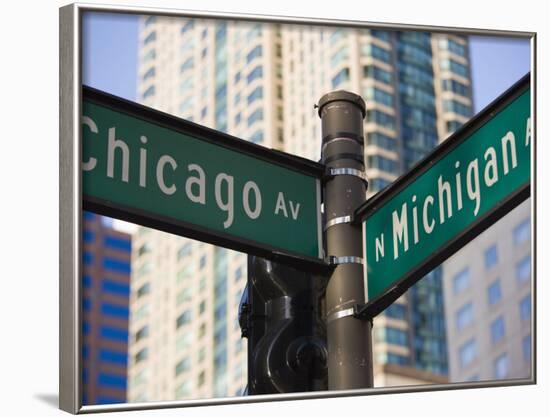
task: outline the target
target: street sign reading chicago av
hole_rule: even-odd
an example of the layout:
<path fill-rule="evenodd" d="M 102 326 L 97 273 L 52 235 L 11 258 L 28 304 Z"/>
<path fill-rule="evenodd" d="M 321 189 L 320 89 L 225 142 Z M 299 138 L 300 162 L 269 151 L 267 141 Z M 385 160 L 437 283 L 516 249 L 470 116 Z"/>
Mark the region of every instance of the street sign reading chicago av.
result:
<path fill-rule="evenodd" d="M 102 214 L 264 257 L 298 263 L 323 264 L 320 222 L 320 180 L 323 174 L 323 166 L 314 162 L 265 148 L 84 86 L 82 116 L 82 180 L 84 208 Z"/>
<path fill-rule="evenodd" d="M 361 313 L 373 316 L 383 310 L 423 276 L 523 201 L 529 197 L 531 165 L 530 153 L 531 131 L 529 74 L 510 89 L 439 146 L 428 156 L 386 189 L 369 200 L 356 213 L 363 221 L 365 264 L 369 301 Z"/>

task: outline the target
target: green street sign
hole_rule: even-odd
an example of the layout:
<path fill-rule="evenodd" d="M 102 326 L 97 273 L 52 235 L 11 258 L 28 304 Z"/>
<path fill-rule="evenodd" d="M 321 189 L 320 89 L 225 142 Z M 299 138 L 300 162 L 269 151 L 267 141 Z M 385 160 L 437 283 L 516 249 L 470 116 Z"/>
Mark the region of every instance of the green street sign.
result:
<path fill-rule="evenodd" d="M 264 257 L 292 262 L 323 265 L 320 220 L 320 183 L 324 170 L 322 165 L 260 146 L 101 92 L 84 86 L 82 112 L 82 183 L 84 208 L 102 214 Z"/>
<path fill-rule="evenodd" d="M 531 160 L 531 125 L 529 76 L 527 75 L 514 86 L 440 145 L 428 156 L 390 186 L 366 202 L 356 213 L 363 221 L 365 269 L 369 301 L 362 312 L 372 317 L 384 309 L 427 273 L 523 201 L 530 196 Z"/>

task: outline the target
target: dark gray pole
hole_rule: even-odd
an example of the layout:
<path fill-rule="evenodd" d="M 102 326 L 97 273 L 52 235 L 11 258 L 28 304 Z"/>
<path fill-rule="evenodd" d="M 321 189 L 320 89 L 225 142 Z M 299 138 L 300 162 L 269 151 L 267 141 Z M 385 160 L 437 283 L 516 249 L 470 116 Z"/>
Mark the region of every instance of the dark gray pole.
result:
<path fill-rule="evenodd" d="M 363 131 L 363 119 L 365 115 L 365 104 L 360 96 L 346 91 L 336 91 L 324 95 L 319 102 L 319 115 L 322 120 L 322 131 L 323 143 L 321 152 L 322 162 L 329 168 L 328 178 L 324 186 L 324 202 L 326 245 L 327 254 L 336 265 L 326 290 L 326 310 L 328 354 L 328 382 L 330 390 L 366 388 L 373 386 L 372 365 L 371 322 L 353 317 L 353 306 L 365 303 L 364 273 L 363 269 L 362 226 L 350 224 L 352 214 L 366 199 L 366 182 L 364 174 Z"/>

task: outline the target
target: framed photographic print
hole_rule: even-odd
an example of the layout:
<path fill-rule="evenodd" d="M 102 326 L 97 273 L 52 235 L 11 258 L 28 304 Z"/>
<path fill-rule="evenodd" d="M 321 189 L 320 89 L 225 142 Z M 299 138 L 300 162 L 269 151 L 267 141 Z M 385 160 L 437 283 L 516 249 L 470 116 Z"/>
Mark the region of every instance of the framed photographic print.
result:
<path fill-rule="evenodd" d="M 243 15 L 162 9 L 71 4 L 60 9 L 60 408 L 72 413 L 174 407 L 530 384 L 535 382 L 534 322 L 535 188 L 535 33 L 273 16 Z"/>

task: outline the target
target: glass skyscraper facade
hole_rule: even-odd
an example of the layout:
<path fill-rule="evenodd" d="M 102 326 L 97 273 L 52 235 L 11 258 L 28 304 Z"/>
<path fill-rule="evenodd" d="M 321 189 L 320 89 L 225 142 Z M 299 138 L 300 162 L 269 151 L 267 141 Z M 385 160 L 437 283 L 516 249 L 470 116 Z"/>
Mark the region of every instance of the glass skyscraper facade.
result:
<path fill-rule="evenodd" d="M 83 385 L 82 400 L 84 405 L 124 403 L 127 397 L 128 331 L 131 264 L 130 260 L 131 250 L 131 235 L 113 230 L 107 222 L 111 220 L 90 212 L 83 212 L 82 241 L 83 245 L 82 306 L 82 381 Z"/>

